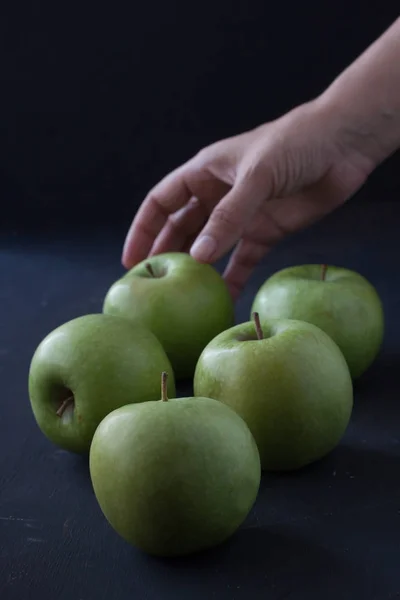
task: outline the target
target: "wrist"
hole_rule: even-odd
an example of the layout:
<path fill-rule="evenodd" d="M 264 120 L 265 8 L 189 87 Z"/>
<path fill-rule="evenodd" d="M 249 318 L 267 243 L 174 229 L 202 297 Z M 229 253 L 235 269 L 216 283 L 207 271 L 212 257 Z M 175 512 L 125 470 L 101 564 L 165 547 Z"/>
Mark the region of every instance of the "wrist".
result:
<path fill-rule="evenodd" d="M 333 95 L 326 92 L 315 100 L 315 109 L 319 115 L 319 120 L 322 125 L 326 135 L 330 138 L 334 153 L 345 161 L 354 164 L 368 176 L 378 165 L 383 159 L 384 150 L 379 150 L 379 140 L 370 122 L 348 106 L 342 106 Z"/>
<path fill-rule="evenodd" d="M 400 71 L 398 67 L 400 60 L 400 18 L 352 64 L 323 92 L 316 102 L 324 117 L 330 121 L 333 126 L 338 145 L 344 151 L 355 155 L 372 170 L 400 147 Z"/>
<path fill-rule="evenodd" d="M 398 149 L 400 145 L 400 112 L 396 114 L 394 110 L 384 104 L 372 106 L 366 102 L 360 101 L 358 105 L 353 106 L 342 102 L 340 96 L 328 90 L 315 101 L 325 121 L 329 121 L 335 144 L 345 157 L 354 157 L 365 166 L 366 170 L 371 172 L 382 162 Z"/>

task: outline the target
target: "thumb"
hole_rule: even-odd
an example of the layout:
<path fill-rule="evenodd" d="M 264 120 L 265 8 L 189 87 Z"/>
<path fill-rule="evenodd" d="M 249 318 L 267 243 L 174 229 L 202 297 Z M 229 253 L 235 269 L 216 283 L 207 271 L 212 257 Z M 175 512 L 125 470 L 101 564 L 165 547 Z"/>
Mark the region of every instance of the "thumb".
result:
<path fill-rule="evenodd" d="M 229 252 L 242 236 L 249 223 L 262 203 L 269 195 L 265 185 L 259 185 L 260 181 L 253 177 L 245 177 L 236 182 L 232 189 L 226 194 L 216 206 L 210 216 L 207 223 L 196 239 L 190 250 L 191 256 L 200 262 L 214 262 Z"/>

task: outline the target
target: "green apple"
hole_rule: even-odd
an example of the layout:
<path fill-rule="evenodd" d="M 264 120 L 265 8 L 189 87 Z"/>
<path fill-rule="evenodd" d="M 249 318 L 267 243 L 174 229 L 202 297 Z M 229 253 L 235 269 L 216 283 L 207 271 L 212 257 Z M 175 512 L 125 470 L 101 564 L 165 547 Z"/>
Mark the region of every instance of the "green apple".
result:
<path fill-rule="evenodd" d="M 351 416 L 353 403 L 352 381 L 347 364 L 339 348 L 328 335 L 312 324 L 294 320 L 264 320 L 261 326 L 255 314 L 257 328 L 253 322 L 240 324 L 218 335 L 204 350 L 197 364 L 194 380 L 194 392 L 196 396 L 207 396 L 218 400 L 230 406 L 244 419 L 252 432 L 259 449 L 263 470 L 284 471 L 300 468 L 323 457 L 336 447 L 345 432 Z"/>
<path fill-rule="evenodd" d="M 218 272 L 210 265 L 199 263 L 186 253 L 168 253 L 155 256 L 137 265 L 111 286 L 104 300 L 103 313 L 116 315 L 145 324 L 160 340 L 170 360 L 177 379 L 192 377 L 199 355 L 208 342 L 220 332 L 234 325 L 234 305 L 225 282 Z"/>
<path fill-rule="evenodd" d="M 377 292 L 370 282 L 358 273 L 344 268 L 324 265 L 304 265 L 284 269 L 274 274 L 261 286 L 256 295 L 252 307 L 252 312 L 259 312 L 261 319 L 286 318 L 306 321 L 319 327 L 329 335 L 337 344 L 346 358 L 352 377 L 357 379 L 372 364 L 381 347 L 384 331 L 384 316 L 382 304 Z"/>
<path fill-rule="evenodd" d="M 94 436 L 90 451 L 90 472 L 95 494 L 103 513 L 110 524 L 122 538 L 148 554 L 166 557 L 185 555 L 216 546 L 228 539 L 240 526 L 253 506 L 259 490 L 261 471 L 259 454 L 253 436 L 244 422 L 232 409 L 213 399 L 192 397 L 168 399 L 165 390 L 165 374 L 163 374 L 163 391 L 159 401 L 122 407 L 109 414 L 100 424 Z"/>
<path fill-rule="evenodd" d="M 170 363 L 160 343 L 152 333 L 144 328 L 134 326 L 123 319 L 101 314 L 91 314 L 76 318 L 60 326 L 46 336 L 36 349 L 31 362 L 29 374 L 29 393 L 33 412 L 40 429 L 53 443 L 65 449 L 79 453 L 88 451 L 94 433 L 99 423 L 108 413 L 125 404 L 149 401 L 159 398 L 159 370 L 171 369 Z M 171 394 L 176 393 L 173 374 L 169 380 Z"/>

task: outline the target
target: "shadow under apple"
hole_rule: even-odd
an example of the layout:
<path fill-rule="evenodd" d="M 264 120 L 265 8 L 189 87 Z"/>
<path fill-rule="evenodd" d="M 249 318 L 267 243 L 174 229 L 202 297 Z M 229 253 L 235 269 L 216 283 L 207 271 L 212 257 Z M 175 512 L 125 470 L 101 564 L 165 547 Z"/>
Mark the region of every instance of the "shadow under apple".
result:
<path fill-rule="evenodd" d="M 94 496 L 94 493 L 90 475 L 89 464 L 89 453 L 79 455 L 77 454 L 70 454 L 68 458 L 68 469 L 71 473 L 75 481 L 79 487 L 90 491 Z"/>
<path fill-rule="evenodd" d="M 400 386 L 398 374 L 400 369 L 400 355 L 397 349 L 393 351 L 389 349 L 383 349 L 374 362 L 366 372 L 358 379 L 354 383 L 354 387 L 357 403 L 361 403 L 365 397 L 373 399 L 376 394 L 387 396 L 393 390 L 400 391 Z"/>
<path fill-rule="evenodd" d="M 178 591 L 185 589 L 195 588 L 197 593 L 203 588 L 205 595 L 220 599 L 263 598 L 272 598 L 277 599 L 292 598 L 308 600 L 315 597 L 335 600 L 339 598 L 352 600 L 356 597 L 369 597 L 367 593 L 371 583 L 349 560 L 332 552 L 322 545 L 318 544 L 305 531 L 301 535 L 289 526 L 274 526 L 266 527 L 243 527 L 228 542 L 214 549 L 185 558 L 173 559 L 152 559 L 148 557 L 140 557 L 146 563 L 146 568 L 157 572 L 158 583 L 161 587 L 164 577 Z"/>

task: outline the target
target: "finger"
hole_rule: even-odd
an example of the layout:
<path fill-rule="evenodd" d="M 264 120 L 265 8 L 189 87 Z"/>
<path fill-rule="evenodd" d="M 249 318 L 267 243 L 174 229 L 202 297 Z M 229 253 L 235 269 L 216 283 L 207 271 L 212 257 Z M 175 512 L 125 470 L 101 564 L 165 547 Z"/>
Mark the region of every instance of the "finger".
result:
<path fill-rule="evenodd" d="M 127 234 L 123 250 L 122 261 L 126 268 L 130 268 L 147 257 L 157 236 L 162 229 L 170 215 L 185 205 L 193 195 L 187 183 L 187 172 L 185 166 L 173 172 L 161 181 L 147 196 L 138 211 Z"/>
<path fill-rule="evenodd" d="M 267 243 L 257 242 L 246 238 L 241 240 L 233 252 L 224 273 L 224 278 L 228 286 L 233 299 L 237 299 L 259 261 L 268 253 L 270 247 Z"/>
<path fill-rule="evenodd" d="M 170 216 L 155 241 L 150 253 L 151 255 L 169 251 L 181 251 L 183 247 L 189 252 L 190 248 L 197 236 L 199 232 L 204 226 L 213 209 L 230 188 L 228 184 L 220 180 L 210 173 L 199 172 L 197 176 L 190 183 L 190 189 L 195 190 L 201 195 L 201 200 L 194 195 L 186 205 Z M 189 249 L 186 247 L 190 240 L 191 242 Z"/>
<path fill-rule="evenodd" d="M 325 185 L 322 190 L 319 184 L 306 191 L 287 198 L 275 198 L 268 202 L 263 203 L 262 208 L 246 231 L 244 236 L 232 254 L 224 273 L 224 277 L 231 291 L 232 296 L 236 299 L 244 287 L 258 262 L 278 243 L 287 236 L 314 223 L 343 201 L 343 194 L 341 190 L 331 189 Z"/>
<path fill-rule="evenodd" d="M 206 209 L 196 197 L 192 197 L 190 201 L 182 208 L 170 216 L 155 241 L 150 251 L 150 255 L 159 254 L 165 252 L 177 252 L 184 251 L 189 241 L 194 239 L 206 222 L 207 216 Z"/>
<path fill-rule="evenodd" d="M 265 187 L 257 185 L 256 179 L 245 178 L 238 181 L 232 189 L 222 198 L 213 211 L 207 223 L 199 235 L 191 249 L 191 255 L 200 262 L 214 262 L 219 259 L 233 247 L 241 237 L 266 195 Z"/>
<path fill-rule="evenodd" d="M 192 246 L 197 236 L 196 235 L 192 235 L 194 236 L 189 237 L 186 242 L 181 251 L 185 253 L 190 253 L 190 249 Z"/>

